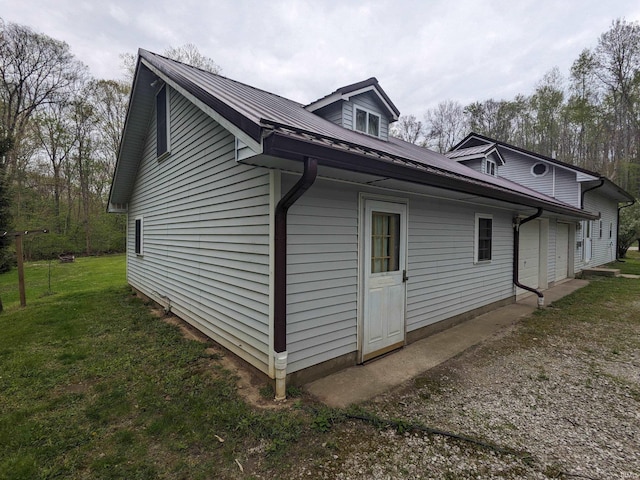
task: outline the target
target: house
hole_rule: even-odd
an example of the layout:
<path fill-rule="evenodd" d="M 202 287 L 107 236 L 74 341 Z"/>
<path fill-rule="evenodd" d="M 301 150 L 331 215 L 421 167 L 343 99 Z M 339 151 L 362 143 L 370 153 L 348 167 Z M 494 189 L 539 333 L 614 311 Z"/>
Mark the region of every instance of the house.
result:
<path fill-rule="evenodd" d="M 539 272 L 531 271 L 526 281 L 528 285 L 543 288 L 573 275 L 585 268 L 599 266 L 614 261 L 617 256 L 617 246 L 619 210 L 635 202 L 635 198 L 606 178 L 594 172 L 475 133 L 471 133 L 445 154 L 450 158 L 473 169 L 490 175 L 503 177 L 569 204 L 598 214 L 597 220 L 584 220 L 579 223 L 566 222 L 559 219 L 547 221 L 540 219 L 528 226 L 528 242 L 537 242 L 547 245 L 547 267 Z"/>
<path fill-rule="evenodd" d="M 520 244 L 519 228 L 539 221 L 541 230 L 562 221 L 574 230 L 580 222 L 599 220 L 600 214 L 505 178 L 491 175 L 439 154 L 389 136 L 389 126 L 400 113 L 375 78 L 343 87 L 307 106 L 140 49 L 124 131 L 109 199 L 109 212 L 127 213 L 127 280 L 133 288 L 161 304 L 276 381 L 276 398 L 283 398 L 286 382 L 301 383 L 383 354 L 467 318 L 513 301 L 527 279 L 518 271 L 533 263 L 544 271 L 549 250 L 543 243 Z"/>

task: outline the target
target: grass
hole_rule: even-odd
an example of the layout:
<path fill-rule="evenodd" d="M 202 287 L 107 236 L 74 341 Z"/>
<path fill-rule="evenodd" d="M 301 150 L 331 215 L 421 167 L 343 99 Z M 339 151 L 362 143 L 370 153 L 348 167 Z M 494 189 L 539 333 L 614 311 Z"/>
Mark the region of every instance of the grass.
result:
<path fill-rule="evenodd" d="M 28 264 L 25 272 L 27 287 L 27 308 L 19 308 L 16 271 L 0 276 L 0 291 L 5 309 L 0 318 L 0 479 L 77 478 L 182 478 L 197 479 L 234 477 L 240 471 L 236 460 L 243 463 L 248 448 L 263 444 L 265 456 L 277 458 L 288 444 L 296 440 L 304 425 L 301 412 L 292 410 L 266 412 L 254 410 L 237 396 L 235 378 L 206 352 L 207 345 L 184 339 L 178 329 L 157 318 L 125 285 L 124 256 L 81 258 L 70 264 L 41 262 Z"/>
<path fill-rule="evenodd" d="M 620 269 L 621 274 L 629 274 L 640 275 L 640 252 L 637 250 L 629 250 L 626 255 L 623 261 L 618 261 L 605 265 L 609 268 L 613 268 Z"/>
<path fill-rule="evenodd" d="M 207 345 L 185 339 L 176 328 L 156 316 L 126 287 L 123 255 L 98 258 L 80 258 L 70 264 L 39 262 L 26 264 L 27 308 L 19 307 L 16 271 L 0 276 L 0 294 L 5 308 L 0 321 L 0 480 L 60 478 L 133 479 L 157 478 L 186 479 L 232 478 L 287 478 L 288 472 L 307 465 L 310 478 L 326 474 L 329 462 L 340 470 L 340 459 L 351 453 L 366 452 L 371 446 L 372 426 L 346 421 L 344 412 L 315 406 L 298 390 L 291 390 L 291 408 L 264 411 L 248 405 L 238 394 L 234 375 L 225 369 Z M 521 322 L 521 326 L 505 345 L 505 349 L 527 348 L 545 339 L 561 336 L 584 341 L 585 348 L 594 348 L 614 358 L 639 348 L 638 332 L 640 280 L 611 278 L 598 280 Z M 416 378 L 413 386 L 427 401 L 443 387 L 428 376 Z M 631 251 L 625 268 L 640 270 L 640 255 Z M 541 369 L 537 380 L 547 381 L 547 373 Z M 492 347 L 487 357 L 501 354 Z M 264 395 L 271 396 L 272 390 L 264 388 Z"/>

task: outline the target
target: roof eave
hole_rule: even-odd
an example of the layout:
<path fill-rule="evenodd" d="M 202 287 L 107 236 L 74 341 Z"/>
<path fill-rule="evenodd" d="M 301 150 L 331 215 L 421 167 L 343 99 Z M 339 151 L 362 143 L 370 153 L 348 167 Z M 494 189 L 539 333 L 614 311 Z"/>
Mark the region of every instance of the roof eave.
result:
<path fill-rule="evenodd" d="M 306 157 L 312 157 L 317 159 L 320 165 L 393 178 L 399 180 L 471 194 L 481 197 L 504 201 L 510 203 L 533 208 L 542 208 L 548 212 L 584 219 L 595 219 L 599 217 L 595 214 L 569 206 L 558 205 L 524 195 L 520 193 L 503 189 L 497 189 L 487 184 L 483 184 L 477 181 L 472 182 L 466 181 L 453 175 L 437 174 L 433 168 L 422 171 L 418 168 L 411 168 L 401 164 L 377 159 L 366 155 L 342 151 L 331 147 L 291 137 L 274 131 L 264 139 L 264 153 L 270 155 L 297 161 L 301 161 Z"/>

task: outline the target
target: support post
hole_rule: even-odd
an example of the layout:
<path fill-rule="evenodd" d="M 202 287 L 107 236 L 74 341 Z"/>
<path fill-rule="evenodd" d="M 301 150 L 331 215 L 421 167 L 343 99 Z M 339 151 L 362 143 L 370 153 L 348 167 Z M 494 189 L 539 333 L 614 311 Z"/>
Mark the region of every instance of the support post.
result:
<path fill-rule="evenodd" d="M 26 307 L 26 297 L 24 277 L 24 269 L 23 250 L 23 246 L 22 235 L 16 235 L 16 249 L 18 272 L 18 277 L 19 289 L 20 303 L 21 307 Z"/>
<path fill-rule="evenodd" d="M 47 233 L 50 231 L 46 229 L 39 230 L 27 230 L 11 232 L 4 231 L 0 231 L 0 236 L 11 236 L 15 238 L 16 244 L 16 251 L 18 271 L 19 294 L 21 307 L 26 307 L 26 295 L 24 275 L 23 241 L 23 236 L 31 234 Z M 2 304 L 0 300 L 0 313 L 2 310 Z"/>

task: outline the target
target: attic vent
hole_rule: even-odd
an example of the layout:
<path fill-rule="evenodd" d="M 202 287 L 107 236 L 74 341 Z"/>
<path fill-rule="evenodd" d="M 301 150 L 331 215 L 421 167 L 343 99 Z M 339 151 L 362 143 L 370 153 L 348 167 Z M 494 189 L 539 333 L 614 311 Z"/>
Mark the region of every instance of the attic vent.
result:
<path fill-rule="evenodd" d="M 531 170 L 532 175 L 537 176 L 541 176 L 545 175 L 548 171 L 548 167 L 547 164 L 539 162 L 534 165 L 533 166 Z"/>

